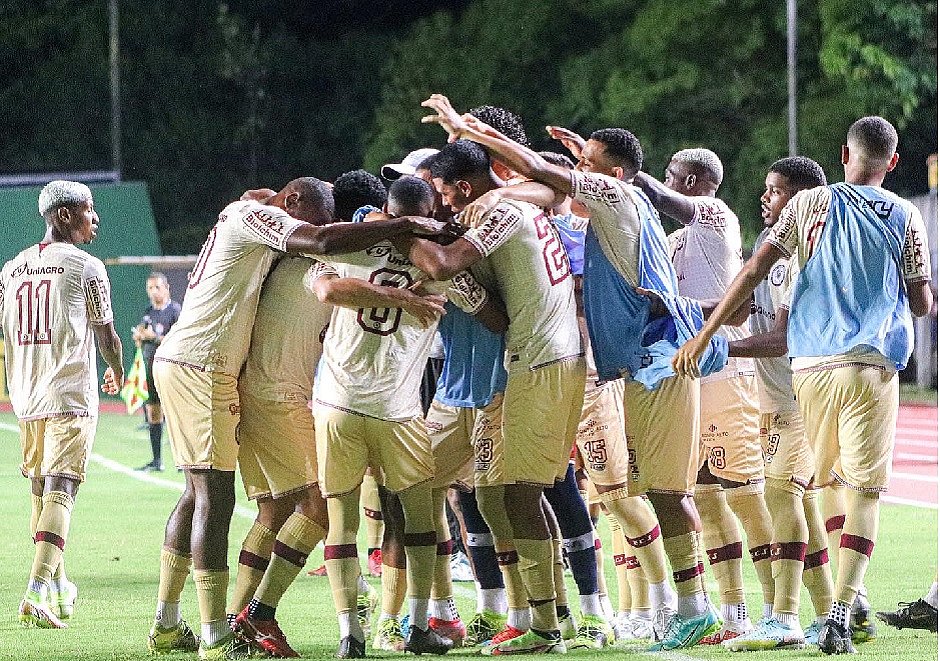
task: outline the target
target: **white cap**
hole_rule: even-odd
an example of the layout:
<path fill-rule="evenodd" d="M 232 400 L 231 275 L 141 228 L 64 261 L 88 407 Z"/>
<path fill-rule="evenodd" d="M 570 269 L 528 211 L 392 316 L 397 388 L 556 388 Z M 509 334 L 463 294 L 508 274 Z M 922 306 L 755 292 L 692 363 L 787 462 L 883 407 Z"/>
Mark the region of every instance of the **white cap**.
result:
<path fill-rule="evenodd" d="M 92 194 L 87 185 L 78 182 L 62 180 L 54 180 L 44 186 L 38 197 L 38 206 L 40 214 L 44 216 L 49 210 L 65 205 L 71 206 L 92 199 Z"/>
<path fill-rule="evenodd" d="M 394 180 L 405 175 L 414 175 L 416 169 L 425 159 L 438 153 L 439 149 L 429 148 L 421 148 L 411 152 L 403 159 L 401 163 L 396 163 L 383 165 L 380 172 L 383 178 L 390 180 Z"/>

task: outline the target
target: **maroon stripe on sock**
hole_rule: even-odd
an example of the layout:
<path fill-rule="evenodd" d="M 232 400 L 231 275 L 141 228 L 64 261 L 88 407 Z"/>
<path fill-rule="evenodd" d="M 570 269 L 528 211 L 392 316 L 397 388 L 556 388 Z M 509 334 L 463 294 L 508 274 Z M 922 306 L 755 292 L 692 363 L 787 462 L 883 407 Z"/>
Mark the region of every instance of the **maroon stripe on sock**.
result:
<path fill-rule="evenodd" d="M 673 573 L 674 582 L 676 583 L 683 582 L 694 579 L 704 573 L 704 564 L 700 562 L 695 566 L 684 570 L 678 571 Z"/>
<path fill-rule="evenodd" d="M 273 549 L 273 553 L 278 556 L 297 566 L 302 568 L 306 562 L 308 555 L 276 539 Z"/>
<path fill-rule="evenodd" d="M 848 534 L 842 534 L 840 541 L 840 548 L 847 548 L 870 557 L 874 547 L 874 541 L 859 536 Z"/>
<path fill-rule="evenodd" d="M 519 560 L 517 550 L 509 550 L 511 551 L 497 552 L 496 555 L 497 564 L 503 566 L 513 564 L 517 564 Z"/>
<path fill-rule="evenodd" d="M 765 544 L 749 549 L 750 556 L 753 562 L 757 562 L 771 558 L 771 544 Z"/>
<path fill-rule="evenodd" d="M 741 542 L 736 542 L 717 548 L 707 550 L 707 555 L 710 565 L 713 565 L 725 561 L 742 558 L 743 546 Z"/>
<path fill-rule="evenodd" d="M 786 542 L 782 543 L 775 543 L 771 545 L 770 557 L 772 561 L 783 560 L 805 561 L 805 553 L 807 544 L 799 542 Z"/>
<path fill-rule="evenodd" d="M 384 520 L 383 514 L 381 510 L 375 510 L 363 507 L 363 510 L 366 517 L 371 519 L 380 521 Z"/>
<path fill-rule="evenodd" d="M 625 537 L 629 545 L 635 548 L 639 548 L 644 547 L 650 544 L 660 537 L 661 532 L 659 526 L 657 525 L 649 532 L 641 536 L 635 538 Z"/>
<path fill-rule="evenodd" d="M 626 563 L 626 558 L 625 554 L 614 554 L 613 558 L 615 566 L 619 566 Z"/>
<path fill-rule="evenodd" d="M 263 557 L 242 548 L 238 560 L 239 564 L 261 571 L 265 571 L 269 564 L 269 559 Z"/>
<path fill-rule="evenodd" d="M 403 542 L 404 546 L 436 546 L 437 542 L 437 536 L 435 531 L 429 531 L 431 532 L 419 533 L 407 533 L 403 535 Z"/>
<path fill-rule="evenodd" d="M 357 548 L 356 544 L 345 544 L 341 545 L 326 545 L 324 548 L 324 560 L 339 560 L 349 558 L 357 558 L 358 556 Z"/>
<path fill-rule="evenodd" d="M 626 558 L 625 559 L 625 565 L 628 570 L 640 569 L 640 564 L 636 556 L 631 556 Z"/>
<path fill-rule="evenodd" d="M 838 515 L 830 518 L 826 520 L 825 525 L 827 533 L 831 533 L 836 530 L 844 528 L 845 515 Z"/>
<path fill-rule="evenodd" d="M 828 550 L 825 548 L 815 553 L 807 554 L 804 559 L 804 571 L 825 565 L 829 562 Z"/>
<path fill-rule="evenodd" d="M 436 552 L 438 556 L 450 556 L 453 552 L 454 544 L 453 539 L 448 539 L 447 541 L 438 543 Z"/>
<path fill-rule="evenodd" d="M 37 532 L 34 538 L 34 543 L 45 542 L 57 546 L 60 550 L 64 550 L 65 543 L 65 539 L 54 533 L 47 531 L 37 531 Z"/>

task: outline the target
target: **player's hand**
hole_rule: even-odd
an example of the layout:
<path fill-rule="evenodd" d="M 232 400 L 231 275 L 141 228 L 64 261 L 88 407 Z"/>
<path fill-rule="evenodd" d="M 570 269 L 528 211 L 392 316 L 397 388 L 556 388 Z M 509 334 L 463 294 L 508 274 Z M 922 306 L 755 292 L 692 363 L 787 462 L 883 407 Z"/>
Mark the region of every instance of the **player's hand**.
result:
<path fill-rule="evenodd" d="M 580 159 L 584 146 L 586 142 L 582 136 L 566 128 L 555 126 L 546 126 L 546 130 L 552 138 L 561 142 L 572 154 L 575 158 Z"/>
<path fill-rule="evenodd" d="M 427 328 L 436 322 L 439 318 L 445 314 L 444 304 L 446 303 L 446 297 L 439 294 L 427 294 L 425 295 L 415 295 L 408 300 L 404 306 L 405 311 L 414 316 L 423 328 Z"/>
<path fill-rule="evenodd" d="M 499 189 L 494 189 L 482 195 L 466 206 L 458 218 L 459 222 L 467 227 L 476 228 L 484 221 L 495 206 L 501 201 L 502 197 Z"/>
<path fill-rule="evenodd" d="M 425 116 L 421 119 L 422 123 L 437 123 L 449 134 L 449 143 L 459 139 L 461 131 L 467 130 L 466 124 L 459 114 L 454 109 L 449 100 L 446 96 L 439 94 L 432 94 L 429 98 L 421 103 L 421 106 L 433 110 L 437 114 Z"/>
<path fill-rule="evenodd" d="M 649 299 L 650 303 L 650 318 L 656 318 L 666 316 L 668 312 L 667 308 L 658 294 L 652 290 L 647 289 L 640 287 L 635 287 L 635 291 L 640 295 Z"/>
<path fill-rule="evenodd" d="M 117 378 L 114 371 L 111 367 L 108 367 L 104 374 L 101 389 L 105 393 L 111 395 L 115 395 L 120 392 L 121 384 L 120 382 L 124 379 L 122 374 L 120 379 Z"/>
<path fill-rule="evenodd" d="M 699 361 L 702 356 L 709 341 L 703 334 L 699 333 L 680 347 L 674 356 L 672 362 L 672 366 L 677 375 L 690 378 L 698 378 L 700 374 Z"/>
<path fill-rule="evenodd" d="M 277 194 L 277 192 L 269 188 L 262 188 L 258 189 L 253 189 L 245 191 L 240 197 L 240 201 L 245 201 L 252 200 L 260 202 L 264 202 Z"/>

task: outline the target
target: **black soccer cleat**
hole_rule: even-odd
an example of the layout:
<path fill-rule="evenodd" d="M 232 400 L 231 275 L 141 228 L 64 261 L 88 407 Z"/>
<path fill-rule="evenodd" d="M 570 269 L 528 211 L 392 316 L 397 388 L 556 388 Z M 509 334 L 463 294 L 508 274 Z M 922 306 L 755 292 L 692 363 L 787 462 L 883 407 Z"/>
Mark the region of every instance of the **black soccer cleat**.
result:
<path fill-rule="evenodd" d="M 818 644 L 820 651 L 826 654 L 855 654 L 856 650 L 852 642 L 851 632 L 841 625 L 831 619 L 828 619 L 819 632 Z"/>
<path fill-rule="evenodd" d="M 900 629 L 906 628 L 927 630 L 936 633 L 938 629 L 938 610 L 922 599 L 912 602 L 900 602 L 898 610 L 894 612 L 877 612 L 876 617 L 887 624 Z"/>
<path fill-rule="evenodd" d="M 365 649 L 365 641 L 360 641 L 352 636 L 347 636 L 341 639 L 338 650 L 336 654 L 336 658 L 345 659 L 362 658 L 366 658 Z"/>
<path fill-rule="evenodd" d="M 453 641 L 441 636 L 431 628 L 424 630 L 419 629 L 416 625 L 411 625 L 405 642 L 404 651 L 413 653 L 417 655 L 424 653 L 440 655 L 448 652 L 453 646 Z"/>

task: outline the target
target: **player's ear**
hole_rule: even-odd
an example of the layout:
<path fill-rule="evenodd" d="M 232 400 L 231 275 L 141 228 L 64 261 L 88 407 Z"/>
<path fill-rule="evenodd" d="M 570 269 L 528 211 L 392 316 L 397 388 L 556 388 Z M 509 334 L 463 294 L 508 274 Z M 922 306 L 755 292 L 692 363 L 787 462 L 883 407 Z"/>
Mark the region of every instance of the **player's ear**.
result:
<path fill-rule="evenodd" d="M 300 192 L 294 191 L 285 196 L 285 207 L 290 208 L 295 207 L 298 203 L 300 199 Z"/>
<path fill-rule="evenodd" d="M 56 210 L 56 215 L 59 222 L 64 225 L 69 225 L 71 221 L 71 216 L 70 209 L 65 205 L 60 205 Z"/>
<path fill-rule="evenodd" d="M 889 162 L 887 167 L 887 171 L 890 172 L 895 169 L 896 166 L 900 159 L 899 154 L 895 152 Z"/>
<path fill-rule="evenodd" d="M 688 174 L 685 181 L 685 186 L 689 189 L 693 188 L 696 184 L 697 178 L 695 174 Z"/>
<path fill-rule="evenodd" d="M 464 180 L 458 180 L 455 185 L 461 192 L 464 196 L 469 198 L 472 193 L 472 185 L 468 182 Z"/>
<path fill-rule="evenodd" d="M 612 175 L 617 179 L 623 179 L 624 172 L 623 168 L 619 166 L 615 166 L 612 170 Z"/>

